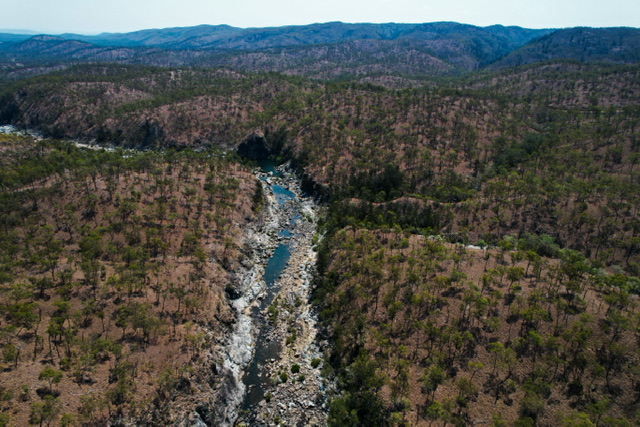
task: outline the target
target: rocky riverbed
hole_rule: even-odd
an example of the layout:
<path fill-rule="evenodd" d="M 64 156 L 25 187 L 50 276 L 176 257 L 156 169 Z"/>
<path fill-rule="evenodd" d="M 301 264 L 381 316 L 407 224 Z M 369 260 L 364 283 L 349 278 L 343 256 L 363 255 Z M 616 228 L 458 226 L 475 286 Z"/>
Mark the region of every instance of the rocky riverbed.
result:
<path fill-rule="evenodd" d="M 279 173 L 256 172 L 262 181 L 267 201 L 262 223 L 247 232 L 246 245 L 251 248 L 252 255 L 245 262 L 247 269 L 235 284 L 233 304 L 237 314 L 237 320 L 227 341 L 222 348 L 225 388 L 215 417 L 208 419 L 219 425 L 275 425 L 281 423 L 287 425 L 321 425 L 326 423 L 326 408 L 325 401 L 327 382 L 321 375 L 323 343 L 319 342 L 317 335 L 317 317 L 310 302 L 311 285 L 315 267 L 316 253 L 312 247 L 316 226 L 316 207 L 314 201 L 302 196 L 298 180 L 283 167 Z M 288 261 L 278 277 L 267 285 L 265 281 L 265 269 L 276 248 L 282 249 L 285 244 L 289 253 Z M 261 359 L 262 354 L 256 355 L 256 348 L 262 343 L 258 340 L 264 340 L 274 348 L 269 358 Z M 253 363 L 261 384 L 252 384 L 257 378 L 243 378 L 254 356 L 259 357 Z M 260 393 L 242 404 L 248 392 L 245 382 L 251 387 L 261 387 Z"/>
<path fill-rule="evenodd" d="M 310 303 L 311 284 L 315 266 L 316 256 L 312 243 L 315 227 L 313 213 L 310 211 L 295 224 L 290 244 L 291 256 L 287 266 L 278 280 L 279 290 L 272 303 L 260 314 L 269 321 L 264 339 L 279 343 L 280 351 L 277 357 L 262 361 L 262 375 L 271 379 L 271 386 L 265 391 L 264 398 L 242 418 L 250 425 L 274 425 L 281 422 L 285 425 L 321 425 L 326 423 L 325 397 L 326 383 L 320 373 L 322 356 L 321 345 L 317 339 L 317 317 Z"/>

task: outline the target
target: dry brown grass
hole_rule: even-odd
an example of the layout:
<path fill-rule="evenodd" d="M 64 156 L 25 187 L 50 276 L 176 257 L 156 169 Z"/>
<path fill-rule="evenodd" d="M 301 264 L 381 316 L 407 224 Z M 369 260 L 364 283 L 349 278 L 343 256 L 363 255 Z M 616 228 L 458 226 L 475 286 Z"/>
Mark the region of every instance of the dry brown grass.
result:
<path fill-rule="evenodd" d="M 1 405 L 14 425 L 27 425 L 32 406 L 42 399 L 35 393 L 47 383 L 37 378 L 47 365 L 63 372 L 62 380 L 52 387 L 60 402 L 60 413 L 73 414 L 77 423 L 103 424 L 120 410 L 128 417 L 164 423 L 181 411 L 189 411 L 189 399 L 181 401 L 182 408 L 168 401 L 210 390 L 211 361 L 207 358 L 234 318 L 224 291 L 242 256 L 244 228 L 254 217 L 251 198 L 255 189 L 255 177 L 244 168 L 229 162 L 212 162 L 217 168 L 210 169 L 207 161 L 178 160 L 171 166 L 162 162 L 154 165 L 154 171 L 125 171 L 115 177 L 75 178 L 72 173 L 48 179 L 36 187 L 50 189 L 49 193 L 38 201 L 38 211 L 14 231 L 23 240 L 29 232 L 39 233 L 48 225 L 54 230 L 53 237 L 62 246 L 53 275 L 27 262 L 14 269 L 14 279 L 4 284 L 0 304 L 3 308 L 10 304 L 10 288 L 16 284 L 53 277 L 53 286 L 40 295 L 36 290 L 28 300 L 37 303 L 38 320 L 32 327 L 10 331 L 11 318 L 2 317 L 3 346 L 14 345 L 20 349 L 18 363 L 3 363 L 0 380 L 4 391 L 13 395 Z M 92 232 L 100 233 L 102 250 L 97 260 L 100 270 L 95 292 L 82 268 L 81 237 Z M 146 334 L 129 323 L 124 330 L 116 325 L 118 308 L 148 306 L 147 315 L 158 323 Z M 108 398 L 118 385 L 114 370 L 125 363 L 132 367 L 122 378 L 132 381 L 126 401 L 118 404 Z M 52 335 L 46 330 L 54 318 L 61 315 L 55 305 L 63 299 L 68 301 L 68 319 L 62 323 L 72 334 L 69 339 Z M 161 252 L 128 262 L 125 253 L 132 248 L 148 249 L 148 239 L 155 235 L 165 245 Z M 196 229 L 199 234 L 194 244 L 203 249 L 206 258 L 200 262 L 192 253 L 185 253 L 185 238 Z M 103 351 L 94 359 L 84 359 L 97 339 L 111 343 L 111 348 Z M 82 399 L 94 397 L 100 404 L 90 415 L 81 416 Z M 207 175 L 213 173 L 210 183 L 220 186 L 211 193 L 206 191 Z M 132 210 L 122 217 L 119 209 L 125 201 L 132 204 Z M 89 200 L 95 202 L 92 216 L 86 214 Z M 68 271 L 67 287 L 61 283 L 63 271 Z M 184 291 L 183 299 L 171 288 Z"/>

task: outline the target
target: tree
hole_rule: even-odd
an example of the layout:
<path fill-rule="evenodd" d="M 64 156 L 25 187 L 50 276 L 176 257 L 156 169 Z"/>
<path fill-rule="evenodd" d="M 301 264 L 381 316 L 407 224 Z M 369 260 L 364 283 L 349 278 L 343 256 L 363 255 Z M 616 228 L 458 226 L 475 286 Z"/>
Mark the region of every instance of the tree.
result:
<path fill-rule="evenodd" d="M 43 380 L 47 382 L 48 386 L 48 390 L 50 393 L 54 393 L 52 388 L 53 384 L 58 384 L 61 380 L 63 375 L 61 371 L 56 370 L 49 366 L 45 367 L 40 373 L 38 377 L 39 380 Z"/>
<path fill-rule="evenodd" d="M 76 420 L 74 416 L 72 414 L 68 413 L 64 413 L 61 417 L 60 422 L 60 427 L 71 427 L 75 425 L 76 424 Z"/>
<path fill-rule="evenodd" d="M 17 333 L 19 335 L 22 329 L 32 329 L 36 322 L 39 322 L 39 316 L 35 310 L 39 310 L 39 305 L 34 302 L 17 302 L 19 303 L 10 304 L 5 307 L 5 311 L 9 318 L 12 324 L 20 328 Z"/>
<path fill-rule="evenodd" d="M 62 253 L 63 247 L 61 243 L 54 237 L 54 233 L 52 227 L 48 225 L 43 227 L 41 238 L 41 248 L 38 253 L 37 263 L 46 271 L 51 272 L 51 279 L 55 281 L 55 271 L 58 265 L 60 254 Z"/>
<path fill-rule="evenodd" d="M 523 418 L 530 418 L 535 420 L 544 409 L 546 405 L 544 400 L 534 392 L 527 392 L 521 402 L 521 411 Z"/>
<path fill-rule="evenodd" d="M 86 396 L 81 396 L 80 401 L 81 405 L 79 410 L 81 415 L 83 419 L 87 420 L 89 423 L 93 423 L 95 414 L 104 406 L 104 400 L 92 395 L 88 395 Z"/>
<path fill-rule="evenodd" d="M 463 397 L 467 399 L 475 397 L 479 391 L 478 387 L 468 378 L 464 377 L 460 377 L 456 382 L 456 385 L 459 391 L 458 397 Z"/>
<path fill-rule="evenodd" d="M 594 424 L 598 425 L 600 421 L 601 417 L 602 417 L 609 407 L 611 403 L 610 399 L 606 397 L 600 400 L 599 400 L 594 403 L 587 405 L 586 411 L 589 415 Z"/>
<path fill-rule="evenodd" d="M 58 399 L 50 395 L 44 397 L 43 402 L 34 402 L 31 406 L 29 417 L 29 423 L 33 425 L 37 424 L 41 427 L 44 422 L 48 427 L 58 416 L 61 409 L 61 405 Z"/>
<path fill-rule="evenodd" d="M 422 389 L 423 393 L 430 393 L 431 395 L 430 399 L 432 399 L 438 386 L 444 382 L 445 377 L 445 373 L 442 367 L 438 364 L 434 363 L 426 369 L 423 375 L 420 380 L 422 384 Z"/>
<path fill-rule="evenodd" d="M 572 411 L 562 416 L 561 421 L 563 427 L 595 427 L 595 425 L 589 418 L 587 414 L 583 412 Z"/>
<path fill-rule="evenodd" d="M 20 353 L 20 348 L 13 344 L 6 344 L 3 349 L 3 360 L 8 363 L 13 363 L 15 368 L 18 364 Z"/>

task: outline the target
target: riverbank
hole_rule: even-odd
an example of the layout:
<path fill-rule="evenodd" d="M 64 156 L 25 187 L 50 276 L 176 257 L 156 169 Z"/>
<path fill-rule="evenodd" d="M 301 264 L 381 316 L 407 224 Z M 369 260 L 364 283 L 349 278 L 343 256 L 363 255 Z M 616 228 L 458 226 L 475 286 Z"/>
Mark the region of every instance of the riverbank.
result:
<path fill-rule="evenodd" d="M 255 211 L 256 176 L 251 170 L 215 151 L 104 152 L 100 149 L 90 150 L 71 141 L 38 140 L 4 125 L 1 130 L 4 175 L 6 234 L 12 236 L 13 263 L 2 265 L 7 289 L 20 288 L 20 294 L 3 292 L 0 305 L 24 303 L 25 313 L 36 316 L 24 325 L 17 317 L 7 316 L 6 348 L 15 348 L 10 365 L 6 363 L 1 382 L 10 396 L 21 392 L 24 398 L 5 402 L 8 424 L 28 425 L 30 414 L 42 410 L 43 401 L 52 403 L 56 409 L 46 423 L 56 424 L 61 414 L 86 424 L 169 425 L 233 425 L 244 394 L 235 392 L 237 381 L 232 370 L 225 366 L 225 358 L 242 361 L 251 357 L 250 346 L 247 355 L 223 355 L 222 350 L 235 350 L 244 348 L 231 340 L 237 325 L 244 325 L 232 306 L 241 295 L 233 289 L 261 280 L 259 266 L 269 258 L 267 243 L 274 239 L 260 233 L 268 216 Z M 41 387 L 40 371 L 54 369 L 58 379 L 54 387 Z M 46 268 L 32 261 L 46 254 L 49 263 Z M 234 408 L 221 414 L 222 423 L 216 423 L 218 408 Z M 57 332 L 46 326 L 60 323 L 64 336 Z M 265 246 L 254 243 L 253 233 L 264 238 Z M 255 299 L 246 292 L 248 301 Z"/>
<path fill-rule="evenodd" d="M 278 233 L 279 243 L 287 243 L 290 256 L 286 265 L 273 285 L 276 292 L 268 306 L 263 306 L 257 314 L 258 320 L 265 328 L 260 337 L 277 350 L 273 356 L 259 361 L 259 374 L 268 385 L 261 394 L 261 399 L 247 406 L 238 420 L 238 424 L 261 425 L 274 425 L 281 423 L 288 425 L 321 425 L 326 423 L 325 395 L 326 385 L 321 373 L 322 348 L 324 344 L 318 343 L 317 334 L 317 316 L 310 302 L 311 284 L 315 273 L 316 253 L 313 247 L 317 216 L 317 207 L 312 200 L 303 196 L 298 179 L 282 166 L 278 175 L 262 176 L 266 183 L 274 186 L 275 192 L 269 192 L 269 197 L 275 197 L 275 210 L 280 213 L 279 223 L 284 226 Z M 281 193 L 283 188 L 294 196 L 282 198 Z M 268 202 L 273 207 L 273 199 Z"/>
<path fill-rule="evenodd" d="M 317 343 L 317 317 L 310 303 L 311 285 L 315 267 L 316 255 L 313 245 L 317 216 L 317 207 L 312 199 L 303 196 L 298 178 L 283 166 L 277 171 L 254 171 L 262 183 L 266 201 L 260 221 L 247 230 L 244 245 L 247 256 L 243 263 L 246 270 L 240 273 L 230 296 L 237 316 L 231 331 L 219 349 L 222 382 L 217 386 L 217 402 L 209 401 L 210 412 L 204 417 L 195 416 L 196 425 L 200 420 L 217 425 L 274 425 L 281 422 L 287 424 L 325 424 L 326 420 L 324 379 L 320 375 L 322 355 L 321 345 Z"/>

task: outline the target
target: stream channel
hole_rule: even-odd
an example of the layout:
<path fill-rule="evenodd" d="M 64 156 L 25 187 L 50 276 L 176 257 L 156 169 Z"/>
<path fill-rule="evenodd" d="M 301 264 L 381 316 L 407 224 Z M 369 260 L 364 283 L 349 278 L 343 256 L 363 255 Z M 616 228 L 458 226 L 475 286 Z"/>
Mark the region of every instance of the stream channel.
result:
<path fill-rule="evenodd" d="M 279 243 L 273 254 L 269 259 L 265 268 L 263 279 L 266 285 L 264 297 L 259 305 L 252 306 L 252 314 L 256 327 L 259 328 L 254 355 L 243 377 L 243 381 L 246 388 L 246 392 L 242 407 L 242 411 L 249 411 L 264 398 L 265 390 L 269 387 L 271 380 L 263 369 L 264 365 L 273 359 L 278 359 L 281 351 L 281 343 L 266 338 L 266 331 L 269 326 L 268 321 L 261 315 L 272 303 L 279 290 L 278 280 L 285 268 L 291 256 L 291 245 L 287 243 Z M 270 184 L 265 176 L 259 178 L 270 186 L 280 208 L 288 203 L 292 203 L 294 213 L 289 222 L 289 227 L 278 230 L 278 236 L 285 239 L 290 239 L 296 222 L 300 217 L 295 206 L 296 194 L 279 184 Z M 262 171 L 270 176 L 281 177 L 280 173 L 276 170 L 272 161 L 264 160 L 259 162 Z"/>
<path fill-rule="evenodd" d="M 299 180 L 284 167 L 274 168 L 273 162 L 260 162 L 261 170 L 258 174 L 265 190 L 270 227 L 275 249 L 264 265 L 264 271 L 261 277 L 264 284 L 261 292 L 245 312 L 250 316 L 254 339 L 252 357 L 243 367 L 241 376 L 244 395 L 236 423 L 254 426 L 291 425 L 322 425 L 326 423 L 326 392 L 328 387 L 332 387 L 322 375 L 318 362 L 323 358 L 323 349 L 327 347 L 326 341 L 319 342 L 317 316 L 310 300 L 317 255 L 313 243 L 316 230 L 317 206 L 314 201 L 300 190 Z"/>

